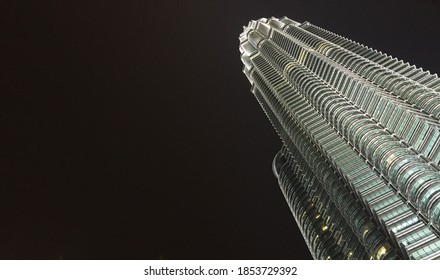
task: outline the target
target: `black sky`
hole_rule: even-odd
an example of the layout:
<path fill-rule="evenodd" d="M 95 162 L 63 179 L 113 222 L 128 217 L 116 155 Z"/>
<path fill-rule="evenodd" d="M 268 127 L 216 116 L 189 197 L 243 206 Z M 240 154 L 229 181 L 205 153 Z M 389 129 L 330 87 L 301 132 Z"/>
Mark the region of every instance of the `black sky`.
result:
<path fill-rule="evenodd" d="M 299 22 L 307 21 L 440 74 L 440 3 L 436 1 L 408 0 L 394 1 L 189 1 L 68 1 L 41 1 L 3 1 L 0 5 L 0 202 L 0 259 L 225 259 L 310 259 L 309 254 L 271 171 L 271 160 L 281 145 L 275 132 L 251 93 L 249 84 L 241 70 L 238 47 L 238 36 L 249 20 L 273 16 L 287 16 Z"/>

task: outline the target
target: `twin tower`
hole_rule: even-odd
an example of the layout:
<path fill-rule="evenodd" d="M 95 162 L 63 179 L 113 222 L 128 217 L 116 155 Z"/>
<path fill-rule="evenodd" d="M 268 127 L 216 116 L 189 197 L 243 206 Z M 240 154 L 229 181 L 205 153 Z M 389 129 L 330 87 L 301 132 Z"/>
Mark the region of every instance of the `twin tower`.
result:
<path fill-rule="evenodd" d="M 251 21 L 239 37 L 241 58 L 244 64 L 243 71 L 251 84 L 251 90 L 281 138 L 283 145 L 273 162 L 273 170 L 294 217 L 312 254 L 315 259 L 440 259 L 440 79 L 435 75 L 306 22 L 299 23 L 287 18 L 263 18 L 257 21 Z"/>

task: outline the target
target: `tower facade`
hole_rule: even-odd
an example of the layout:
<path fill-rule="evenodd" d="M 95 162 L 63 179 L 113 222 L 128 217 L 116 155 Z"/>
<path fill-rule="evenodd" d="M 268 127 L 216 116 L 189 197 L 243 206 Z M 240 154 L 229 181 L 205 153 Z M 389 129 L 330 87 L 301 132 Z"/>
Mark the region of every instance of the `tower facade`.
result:
<path fill-rule="evenodd" d="M 251 90 L 282 140 L 282 149 L 274 158 L 273 169 L 278 182 L 314 259 L 440 259 L 440 79 L 435 75 L 325 30 L 307 22 L 299 23 L 287 18 L 264 18 L 257 21 L 251 21 L 239 37 L 241 58 L 244 64 L 243 71 L 251 84 Z"/>

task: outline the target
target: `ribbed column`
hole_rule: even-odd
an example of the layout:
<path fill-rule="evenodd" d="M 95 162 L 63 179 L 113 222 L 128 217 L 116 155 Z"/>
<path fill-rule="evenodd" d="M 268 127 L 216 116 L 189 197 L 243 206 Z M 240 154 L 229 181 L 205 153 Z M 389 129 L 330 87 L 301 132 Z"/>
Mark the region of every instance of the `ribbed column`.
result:
<path fill-rule="evenodd" d="M 309 169 L 300 164 L 289 152 L 284 146 L 274 159 L 274 165 L 280 165 L 274 168 L 283 193 L 309 247 L 312 254 L 315 259 L 368 259 L 369 256 L 360 242 L 349 226 L 345 221 L 337 208 Z"/>

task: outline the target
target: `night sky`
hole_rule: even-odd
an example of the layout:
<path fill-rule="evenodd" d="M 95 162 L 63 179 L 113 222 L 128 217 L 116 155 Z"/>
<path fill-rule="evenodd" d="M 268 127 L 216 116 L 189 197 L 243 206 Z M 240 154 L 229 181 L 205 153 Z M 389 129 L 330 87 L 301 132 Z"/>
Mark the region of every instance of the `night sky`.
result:
<path fill-rule="evenodd" d="M 242 64 L 239 58 L 238 37 L 249 20 L 273 16 L 287 16 L 299 22 L 307 21 L 440 74 L 440 2 L 423 0 L 379 1 L 274 1 L 195 1 L 130 1 L 40 1 L 1 1 L 0 13 L 0 259 L 311 259 L 310 255 L 271 171 L 271 161 L 282 144 L 250 91 L 250 85 L 241 70 Z"/>

